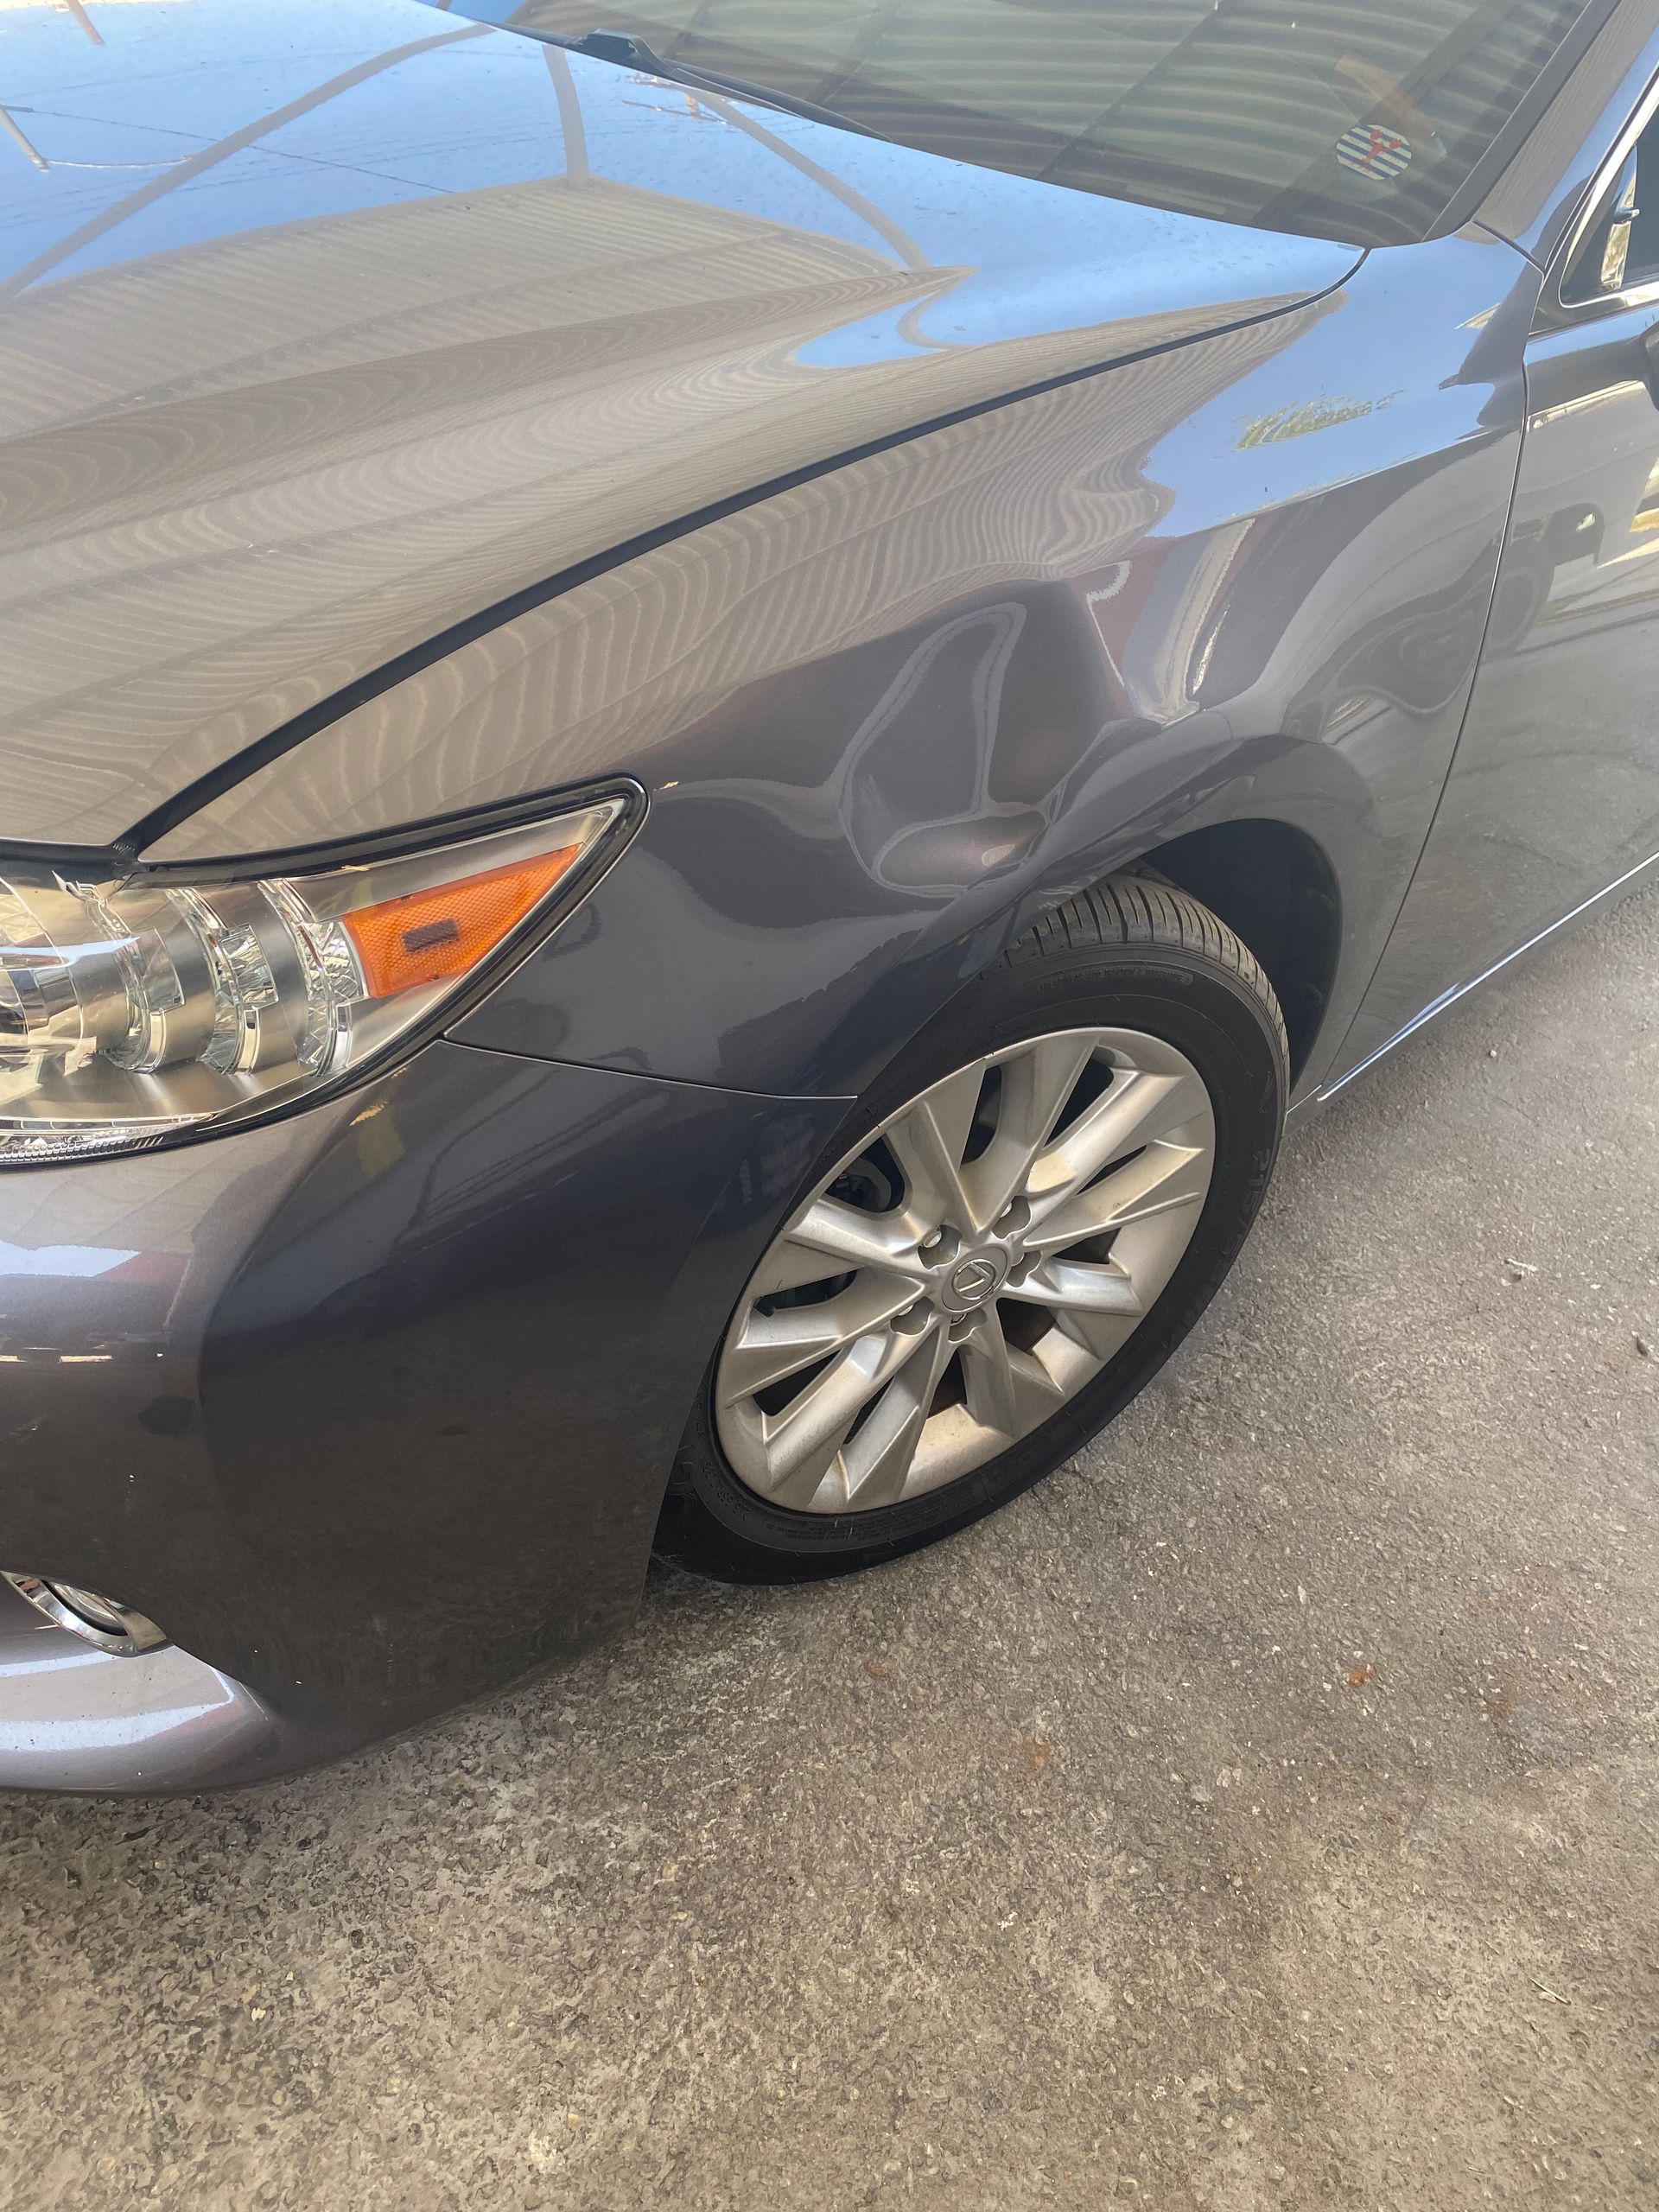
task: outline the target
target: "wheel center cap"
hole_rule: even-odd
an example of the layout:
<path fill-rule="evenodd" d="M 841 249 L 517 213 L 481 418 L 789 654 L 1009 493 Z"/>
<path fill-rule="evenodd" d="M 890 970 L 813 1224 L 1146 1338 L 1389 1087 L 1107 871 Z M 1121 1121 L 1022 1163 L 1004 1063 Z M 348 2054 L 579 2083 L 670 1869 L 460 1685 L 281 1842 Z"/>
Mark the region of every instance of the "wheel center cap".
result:
<path fill-rule="evenodd" d="M 953 1312 L 964 1313 L 982 1306 L 995 1294 L 1007 1277 L 1009 1268 L 1008 1254 L 990 1248 L 959 1260 L 950 1270 L 942 1287 L 941 1302 Z"/>

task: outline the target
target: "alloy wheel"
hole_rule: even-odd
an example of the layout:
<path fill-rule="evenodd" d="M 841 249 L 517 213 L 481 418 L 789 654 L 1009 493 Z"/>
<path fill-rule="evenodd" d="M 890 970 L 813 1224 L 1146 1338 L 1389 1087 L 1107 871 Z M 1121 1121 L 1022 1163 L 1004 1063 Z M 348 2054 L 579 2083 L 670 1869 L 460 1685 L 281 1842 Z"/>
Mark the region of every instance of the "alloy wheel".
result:
<path fill-rule="evenodd" d="M 778 1506 L 823 1516 L 875 1510 L 932 1491 L 995 1458 L 1063 1408 L 1127 1343 L 1175 1271 L 1202 1214 L 1216 1154 L 1213 1109 L 1203 1077 L 1179 1049 L 1149 1033 L 1090 1027 L 1042 1035 L 969 1063 L 896 1109 L 839 1162 L 791 1216 L 755 1271 L 728 1331 L 715 1371 L 715 1426 L 724 1453 L 744 1484 Z"/>

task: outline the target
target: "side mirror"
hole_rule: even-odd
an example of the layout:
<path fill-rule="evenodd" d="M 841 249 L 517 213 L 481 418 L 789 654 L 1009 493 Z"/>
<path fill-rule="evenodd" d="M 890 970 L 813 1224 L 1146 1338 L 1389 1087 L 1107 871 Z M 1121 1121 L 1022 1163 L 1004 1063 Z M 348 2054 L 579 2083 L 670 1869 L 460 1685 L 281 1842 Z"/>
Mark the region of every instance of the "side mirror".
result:
<path fill-rule="evenodd" d="M 1633 149 L 1624 164 L 1603 237 L 1599 270 L 1599 287 L 1605 292 L 1618 292 L 1624 288 L 1631 230 L 1639 212 L 1637 201 L 1637 150 Z"/>

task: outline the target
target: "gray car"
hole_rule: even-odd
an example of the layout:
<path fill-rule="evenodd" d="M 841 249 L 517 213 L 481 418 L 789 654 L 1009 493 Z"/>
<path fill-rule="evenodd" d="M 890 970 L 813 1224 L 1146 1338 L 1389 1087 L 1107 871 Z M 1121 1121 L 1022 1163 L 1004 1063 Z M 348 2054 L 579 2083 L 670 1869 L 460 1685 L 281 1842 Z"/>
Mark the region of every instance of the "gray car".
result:
<path fill-rule="evenodd" d="M 0 1784 L 146 1791 L 251 1780 L 353 1747 L 613 1632 L 635 1606 L 652 1548 L 727 1577 L 820 1577 L 891 1557 L 963 1526 L 1054 1469 L 1139 1391 L 1201 1315 L 1248 1235 L 1284 1130 L 1522 950 L 1640 879 L 1659 846 L 1658 0 L 1096 0 L 663 1 L 645 10 L 531 0 L 501 26 L 403 0 L 13 0 L 0 24 Z"/>

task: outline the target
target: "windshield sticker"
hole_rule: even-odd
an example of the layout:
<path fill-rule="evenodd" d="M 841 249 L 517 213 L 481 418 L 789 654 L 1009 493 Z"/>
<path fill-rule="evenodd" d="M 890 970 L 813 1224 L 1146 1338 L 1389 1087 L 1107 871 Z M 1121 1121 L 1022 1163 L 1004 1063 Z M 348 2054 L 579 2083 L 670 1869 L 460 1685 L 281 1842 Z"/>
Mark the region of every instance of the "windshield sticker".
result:
<path fill-rule="evenodd" d="M 1334 147 L 1338 162 L 1347 169 L 1376 185 L 1392 184 L 1406 170 L 1412 158 L 1412 145 L 1403 136 L 1378 124 L 1357 125 L 1342 135 Z"/>

